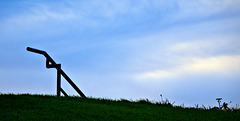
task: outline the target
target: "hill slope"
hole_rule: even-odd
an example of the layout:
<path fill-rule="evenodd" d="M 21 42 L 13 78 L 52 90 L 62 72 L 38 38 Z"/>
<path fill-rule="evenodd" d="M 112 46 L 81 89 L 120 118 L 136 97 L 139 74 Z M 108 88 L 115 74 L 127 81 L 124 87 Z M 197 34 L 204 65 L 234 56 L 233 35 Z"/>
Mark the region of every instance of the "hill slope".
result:
<path fill-rule="evenodd" d="M 88 99 L 76 97 L 57 97 L 53 96 L 33 95 L 28 95 L 26 94 L 22 95 L 0 94 L 0 120 L 49 120 L 192 120 L 236 120 L 240 121 L 240 112 L 233 112 L 214 110 L 190 109 L 160 105 L 146 104 L 129 102 L 125 101 L 118 101 L 99 99 Z"/>

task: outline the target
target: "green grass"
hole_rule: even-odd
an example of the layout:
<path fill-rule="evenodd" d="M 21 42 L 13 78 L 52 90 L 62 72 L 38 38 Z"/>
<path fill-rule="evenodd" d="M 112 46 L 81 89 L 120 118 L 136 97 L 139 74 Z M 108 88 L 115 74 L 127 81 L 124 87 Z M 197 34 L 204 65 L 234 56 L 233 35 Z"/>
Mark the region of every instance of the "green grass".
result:
<path fill-rule="evenodd" d="M 23 121 L 30 120 L 87 120 L 144 120 L 188 120 L 192 121 L 197 120 L 213 120 L 217 121 L 222 120 L 233 120 L 240 121 L 240 114 L 239 110 L 235 111 L 212 110 L 208 110 L 191 108 L 187 108 L 175 107 L 167 105 L 160 105 L 141 102 L 130 102 L 126 100 L 118 101 L 102 99 L 89 99 L 77 97 L 61 97 L 42 95 L 31 95 L 25 94 L 21 95 L 5 94 L 0 94 L 0 120 L 25 120 Z"/>

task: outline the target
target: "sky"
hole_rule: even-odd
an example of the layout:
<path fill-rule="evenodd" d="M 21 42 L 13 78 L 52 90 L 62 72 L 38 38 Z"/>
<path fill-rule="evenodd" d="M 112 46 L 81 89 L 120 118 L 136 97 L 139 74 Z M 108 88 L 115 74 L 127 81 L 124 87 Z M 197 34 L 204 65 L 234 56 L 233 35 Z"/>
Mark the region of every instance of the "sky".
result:
<path fill-rule="evenodd" d="M 240 4 L 240 0 L 173 0 L 169 1 L 163 0 L 87 0 L 64 0 L 60 1 L 26 0 L 14 0 L 10 1 L 0 1 L 0 93 L 9 93 L 20 94 L 24 93 L 37 94 L 45 94 L 56 95 L 56 69 L 46 69 L 45 60 L 44 56 L 26 51 L 26 47 L 30 47 L 46 51 L 56 62 L 62 64 L 62 68 L 86 96 L 97 98 L 120 99 L 122 98 L 131 100 L 144 99 L 146 98 L 153 101 L 161 101 L 160 93 L 164 100 L 168 99 L 176 105 L 194 106 L 196 104 L 207 106 L 218 106 L 216 98 L 222 97 L 224 102 L 228 102 L 232 101 L 231 106 L 235 106 L 240 103 Z M 62 77 L 62 88 L 70 95 L 78 95 Z"/>

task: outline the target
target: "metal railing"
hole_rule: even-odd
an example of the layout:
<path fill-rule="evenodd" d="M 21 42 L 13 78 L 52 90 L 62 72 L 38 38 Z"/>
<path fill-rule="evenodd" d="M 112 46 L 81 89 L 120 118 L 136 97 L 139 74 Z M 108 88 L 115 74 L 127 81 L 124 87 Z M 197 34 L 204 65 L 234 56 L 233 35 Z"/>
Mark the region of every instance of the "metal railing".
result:
<path fill-rule="evenodd" d="M 80 96 L 86 98 L 86 97 L 82 92 L 73 82 L 61 68 L 61 64 L 56 64 L 56 63 L 47 53 L 47 52 L 40 50 L 29 47 L 26 48 L 27 50 L 28 51 L 40 54 L 45 56 L 46 58 L 46 68 L 56 68 L 57 72 L 57 96 L 60 96 L 61 95 L 61 91 L 65 96 L 68 96 L 66 92 L 61 88 L 61 76 L 63 76 L 67 81 L 75 90 Z"/>

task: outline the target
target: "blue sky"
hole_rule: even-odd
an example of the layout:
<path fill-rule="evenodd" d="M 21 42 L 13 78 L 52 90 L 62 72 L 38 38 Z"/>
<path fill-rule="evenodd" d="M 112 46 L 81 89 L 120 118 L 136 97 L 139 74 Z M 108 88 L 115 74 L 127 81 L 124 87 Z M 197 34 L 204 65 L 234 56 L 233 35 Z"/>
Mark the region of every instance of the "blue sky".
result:
<path fill-rule="evenodd" d="M 62 1 L 45 1 L 17 0 L 13 1 L 0 1 L 0 93 L 7 93 L 56 94 L 56 71 L 53 69 L 45 69 L 45 57 L 25 51 L 27 46 L 47 51 L 57 63 L 61 63 L 63 69 L 83 92 L 88 96 L 115 99 L 125 98 L 134 100 L 142 98 L 147 98 L 151 100 L 159 101 L 161 93 L 164 99 L 166 98 L 178 105 L 194 106 L 194 104 L 202 104 L 206 106 L 217 106 L 216 97 L 222 97 L 225 102 L 233 101 L 231 105 L 240 104 L 240 21 L 240 1 L 236 0 L 173 0 L 169 1 L 157 0 L 116 0 L 112 1 L 108 0 L 99 1 L 97 0 L 85 1 L 81 0 L 77 1 L 70 0 Z M 77 95 L 71 87 L 63 80 L 62 85 L 66 92 L 71 95 Z"/>

